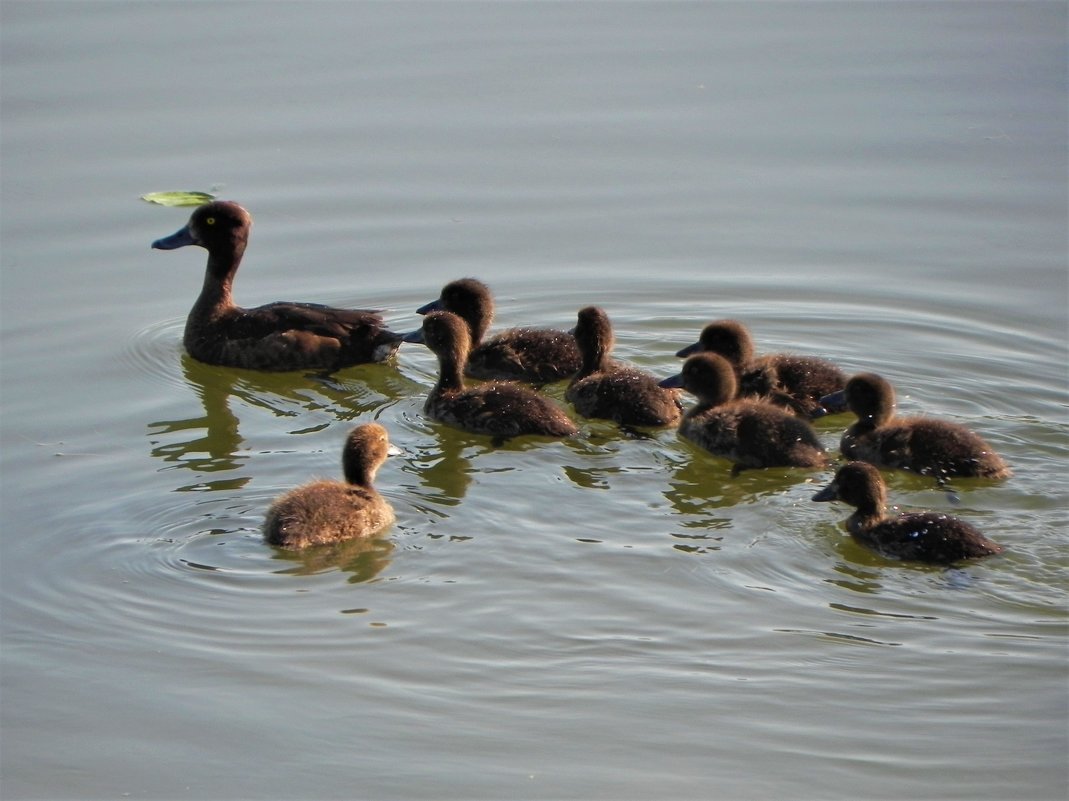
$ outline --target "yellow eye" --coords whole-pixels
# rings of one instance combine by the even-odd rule
[[[205,220],[205,221],[207,225],[214,225],[216,221],[215,217],[210,217]]]

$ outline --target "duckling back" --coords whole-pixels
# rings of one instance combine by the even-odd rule
[[[471,352],[466,368],[466,374],[474,378],[491,380],[496,379],[523,381],[538,384],[551,383],[569,378],[579,369],[580,359],[574,340],[567,332],[544,328],[513,328],[504,331],[479,345]]]
[[[474,387],[452,392],[431,393],[425,405],[425,412],[433,419],[473,433],[490,435],[502,439],[526,435],[557,437],[569,437],[578,433],[578,429],[572,420],[550,400],[521,385],[500,381],[492,381]]]
[[[861,544],[882,555],[890,558],[939,564],[950,564],[969,559],[980,558],[1001,553],[1003,548],[985,536],[971,524],[953,516],[932,512],[917,512],[886,519],[872,526],[851,530],[851,534]]]
[[[276,500],[268,510],[264,527],[265,539],[269,544],[288,549],[297,549],[371,536],[393,523],[395,518],[392,508],[374,489],[349,485],[336,481],[316,481],[298,487]]]
[[[806,421],[772,405],[756,400],[742,399],[719,406],[686,414],[679,427],[680,435],[712,453],[730,460],[742,468],[761,468],[778,466],[821,467],[827,463],[826,454],[816,434]]]

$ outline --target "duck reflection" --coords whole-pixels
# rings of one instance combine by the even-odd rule
[[[388,538],[372,537],[310,547],[298,551],[276,548],[273,558],[290,565],[274,572],[281,575],[309,576],[332,570],[336,570],[352,574],[347,578],[348,583],[363,583],[376,578],[391,562],[394,545]]]
[[[762,498],[781,493],[801,476],[801,468],[770,468],[748,471],[732,476],[727,460],[698,454],[691,458],[685,458],[676,464],[663,495],[677,512],[686,515],[705,515],[710,508],[726,508],[753,503]]]
[[[236,376],[229,371],[208,367],[183,354],[182,359],[183,376],[201,400],[204,415],[185,419],[160,421],[149,423],[149,436],[153,446],[150,452],[152,456],[201,473],[209,473],[238,470],[245,460],[237,455],[243,441],[239,431],[239,420],[230,409],[228,399],[234,391]],[[248,476],[232,480],[232,489],[243,486],[250,480]],[[179,435],[177,441],[168,435]]]
[[[230,399],[235,397],[245,406],[268,411],[275,416],[297,418],[310,413],[328,413],[328,421],[300,429],[295,434],[323,428],[335,421],[349,421],[370,414],[411,394],[416,385],[395,371],[376,366],[360,366],[332,375],[289,373],[268,373],[210,366],[182,354],[181,365],[184,379],[201,401],[203,414],[187,418],[157,421],[147,424],[152,456],[198,473],[217,473],[241,470],[248,457],[243,451],[244,438],[240,434],[238,417],[231,408]],[[225,484],[227,488],[241,488],[251,476],[234,476],[211,485]],[[193,487],[203,489],[206,482],[199,482]]]
[[[427,502],[441,506],[456,506],[462,501],[474,479],[474,469],[471,461],[465,453],[468,447],[476,443],[474,438],[443,427],[439,437],[427,439],[429,444],[409,459],[402,469],[405,473],[415,476],[424,490],[421,494]]]

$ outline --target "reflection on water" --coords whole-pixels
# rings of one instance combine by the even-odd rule
[[[911,615],[896,613],[881,612],[873,609],[850,606],[842,603],[830,603],[829,608],[854,614],[894,618],[935,620],[939,618],[928,615]]]
[[[346,579],[350,583],[361,583],[376,578],[390,563],[394,545],[391,540],[379,536],[330,544],[294,551],[275,549],[274,559],[293,564],[291,566],[273,571],[279,575],[308,576],[331,570],[352,574]]]
[[[358,368],[334,376],[264,373],[215,367],[201,363],[183,353],[181,357],[182,377],[201,402],[204,414],[195,417],[152,422],[148,425],[152,456],[179,467],[207,473],[242,469],[250,455],[240,452],[244,440],[239,431],[240,420],[231,407],[232,397],[247,407],[264,410],[280,418],[305,418],[305,412],[315,412],[323,418],[321,422],[289,432],[299,434],[323,430],[336,421],[352,421],[368,415],[376,418],[411,391],[411,383],[392,368],[376,365]],[[249,477],[241,477],[219,486],[234,488],[243,486]],[[205,486],[201,481],[195,487]]]
[[[22,3],[3,6],[3,359],[3,795],[30,798],[181,797],[284,798],[349,795],[389,798],[695,797],[714,779],[723,798],[797,795],[801,775],[811,797],[1035,798],[1065,798],[1065,176],[1065,93],[1065,3],[761,4],[440,4],[214,4],[208,37],[201,5]],[[614,316],[618,358],[665,376],[680,368],[674,354],[714,318],[742,319],[763,351],[825,356],[848,371],[874,370],[901,387],[901,414],[928,413],[975,426],[1016,468],[1010,483],[952,485],[1008,554],[961,573],[889,562],[855,544],[841,526],[846,513],[807,500],[832,471],[764,470],[740,474],[665,430],[637,440],[615,426],[583,421],[576,442],[492,445],[425,420],[420,408],[438,369],[426,349],[402,347],[395,362],[331,374],[262,374],[202,366],[181,354],[183,319],[202,272],[152,260],[147,243],[187,215],[137,202],[140,191],[219,182],[258,216],[242,293],[251,304],[292,296],[391,310],[401,331],[419,324],[415,310],[451,278],[476,274],[496,291],[499,330],[513,323],[571,327],[577,308],[596,302]],[[259,528],[271,498],[320,470],[336,477],[343,430],[367,417],[385,424],[405,454],[385,464],[379,482],[400,521],[384,538],[289,554],[265,546]],[[889,473],[893,502],[946,505],[927,480]],[[835,446],[849,418],[817,421],[824,444]],[[57,460],[30,439],[94,457]]]
[[[150,440],[154,445],[150,452],[152,456],[198,472],[214,472],[240,469],[247,457],[238,458],[236,455],[243,441],[239,431],[239,419],[230,409],[229,398],[234,392],[238,378],[233,372],[213,370],[183,354],[182,370],[187,383],[201,400],[204,414],[197,417],[177,420],[151,422],[148,427]],[[193,435],[189,438],[160,440],[171,434]],[[249,478],[245,477],[237,486],[242,486]]]
[[[474,469],[471,461],[465,454],[468,442],[445,431],[442,436],[428,440],[417,455],[409,459],[404,472],[415,477],[419,484],[427,490],[423,495],[424,499],[434,505],[455,507],[463,500],[474,479]]]
[[[676,462],[666,490],[662,493],[676,511],[684,515],[703,515],[707,509],[726,508],[755,503],[764,498],[780,494],[794,485],[809,480],[815,473],[804,469],[776,468],[749,470],[733,474],[729,461],[694,450],[692,459]]]

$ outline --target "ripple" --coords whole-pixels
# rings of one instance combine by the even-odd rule
[[[185,317],[163,320],[136,331],[128,340],[120,353],[120,360],[138,372],[170,386],[182,386],[186,382],[179,362],[184,352],[182,343],[185,321]]]

